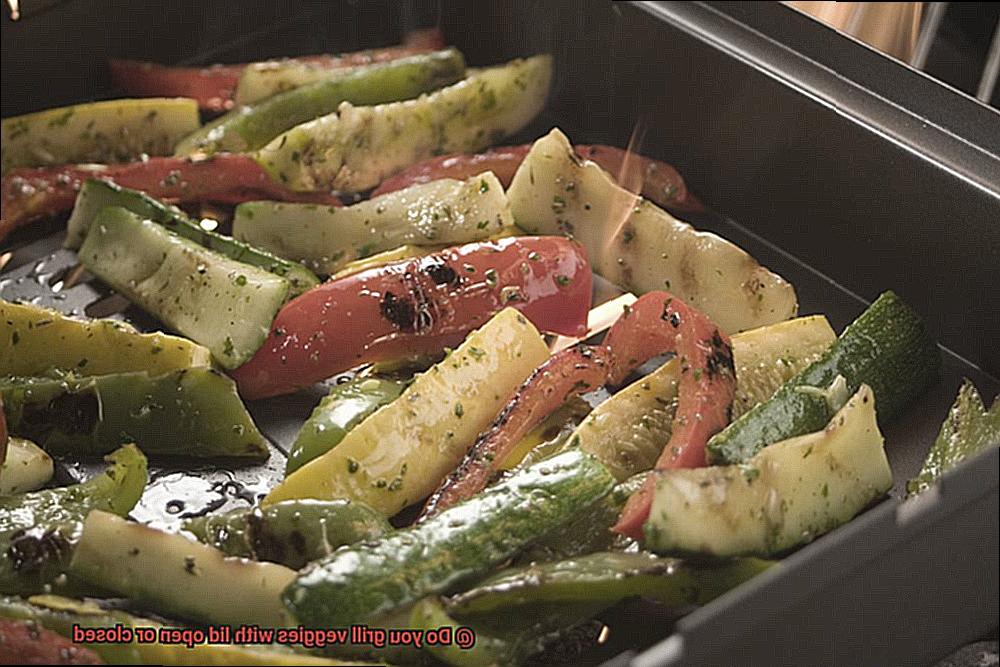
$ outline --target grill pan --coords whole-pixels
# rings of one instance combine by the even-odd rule
[[[789,556],[776,568],[678,621],[641,602],[624,604],[602,619],[610,628],[609,641],[573,658],[574,662],[649,665],[702,664],[928,664],[997,627],[998,611],[998,455],[995,449],[948,473],[940,486],[914,501],[901,502],[905,480],[917,473],[962,379],[968,376],[989,399],[1000,390],[1000,279],[1000,114],[777,3],[454,2],[328,3],[317,0],[196,3],[55,0],[21,7],[21,21],[3,21],[3,116],[112,95],[103,63],[109,55],[185,64],[238,61],[313,52],[348,50],[392,44],[409,28],[439,23],[447,39],[478,66],[544,50],[556,56],[555,86],[547,110],[518,140],[529,141],[557,124],[578,142],[626,145],[637,122],[647,127],[641,152],[674,163],[713,212],[686,217],[696,226],[724,235],[796,286],[802,314],[824,313],[839,332],[882,290],[893,289],[920,311],[944,349],[943,379],[884,434],[896,484],[891,497],[846,525]],[[286,447],[325,389],[248,404],[273,454],[264,466],[238,467],[185,461],[154,461],[152,482],[132,516],[168,526],[189,515],[247,505],[280,478]],[[67,288],[75,256],[61,248],[63,233],[52,224],[19,232],[0,249],[0,295],[80,314],[102,308],[145,329],[155,323],[133,306],[122,311],[108,290],[84,274]],[[57,480],[67,484],[97,466],[58,465]]]

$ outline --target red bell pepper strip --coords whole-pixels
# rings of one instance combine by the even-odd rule
[[[208,201],[231,204],[262,199],[340,206],[341,202],[336,196],[325,192],[302,193],[291,190],[274,181],[252,157],[236,154],[220,154],[207,158],[200,159],[169,157],[156,157],[140,162],[110,165],[72,165],[12,170],[0,182],[0,241],[17,228],[37,218],[52,216],[72,209],[78,192],[84,180],[97,178],[111,181],[121,186],[146,192],[152,197],[175,203]]]
[[[216,65],[204,67],[174,67],[154,63],[122,59],[110,59],[109,64],[113,81],[128,95],[164,97],[182,96],[196,99],[201,110],[211,113],[221,113],[233,108],[233,96],[244,68],[252,63]],[[312,63],[332,70],[384,62],[441,48],[444,41],[440,31],[432,29],[412,33],[405,38],[402,46],[335,55],[319,55],[291,58],[297,61]]]
[[[648,358],[667,351],[676,351],[680,359],[681,369],[678,404],[672,427],[671,437],[655,465],[655,470],[706,466],[705,450],[708,439],[729,424],[736,380],[731,344],[727,336],[705,315],[665,292],[651,292],[640,298],[609,332],[605,342],[620,354],[615,360],[624,362],[613,370],[613,378],[624,378],[633,359]],[[630,497],[617,523],[611,530],[636,539],[642,538],[642,527],[648,518],[655,488],[656,473],[649,476],[639,491]],[[637,326],[628,326],[630,320]]]
[[[482,434],[459,467],[446,478],[425,504],[421,518],[427,517],[474,495],[487,486],[497,473],[497,466],[528,432],[571,398],[591,391],[605,384],[610,360],[609,349],[603,346],[576,345],[552,356],[529,377],[508,404],[489,431]]]
[[[463,462],[442,484],[425,505],[422,518],[444,509],[477,493],[488,485],[497,472],[496,464],[533,428],[569,398],[605,384],[620,385],[633,370],[650,358],[669,352],[677,352],[681,358],[680,396],[671,439],[656,465],[672,467],[705,465],[704,447],[709,437],[728,424],[735,382],[731,350],[728,340],[707,317],[666,292],[651,292],[638,299],[613,325],[601,346],[576,346],[554,355],[525,382],[489,431],[482,435]]]
[[[517,169],[530,150],[530,145],[493,148],[480,154],[462,154],[437,157],[418,163],[387,179],[372,193],[373,197],[414,185],[444,178],[465,179],[485,171],[493,171],[504,187],[508,187]],[[641,169],[643,196],[661,206],[680,211],[703,211],[703,205],[687,188],[682,176],[669,164],[639,155],[632,155],[636,168]],[[617,178],[621,172],[627,153],[619,148],[601,145],[578,145],[574,148],[580,157],[594,161]]]
[[[505,306],[516,307],[541,330],[579,336],[585,331],[591,293],[591,272],[582,246],[563,237],[514,237],[450,248],[426,257],[401,261],[353,274],[315,287],[284,306],[275,319],[268,339],[252,359],[232,373],[244,398],[255,399],[288,393],[365,363],[440,352],[443,348],[459,344],[468,334]]]

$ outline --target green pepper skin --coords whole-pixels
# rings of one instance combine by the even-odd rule
[[[65,247],[78,249],[85,239],[91,223],[104,208],[115,206],[121,207],[163,226],[180,236],[234,260],[254,266],[289,280],[292,286],[289,296],[291,298],[319,284],[319,279],[307,268],[296,262],[289,261],[227,236],[203,228],[177,208],[166,205],[140,191],[125,188],[105,180],[89,180],[82,187],[67,225]]]
[[[943,474],[965,460],[990,447],[1000,445],[1000,398],[995,398],[990,409],[986,410],[981,396],[973,384],[967,378],[961,386],[958,395],[947,416],[918,476],[907,483],[907,494],[912,495],[925,491]]]
[[[141,372],[85,377],[66,375],[41,378],[0,378],[0,391],[10,432],[33,441],[50,453],[103,454],[132,441],[149,454],[204,457],[219,456],[245,457],[260,460],[267,459],[268,451],[265,442],[237,394],[232,380],[210,368],[192,368],[156,376]]]
[[[371,620],[414,603],[428,595],[439,594],[460,583],[489,572],[546,533],[561,526],[605,496],[614,487],[614,479],[600,463],[583,452],[571,451],[540,463],[412,527],[397,531],[381,539],[343,548],[304,571],[286,589],[283,595],[286,605],[299,622],[314,627],[346,625]]]
[[[134,445],[126,445],[106,457],[109,467],[102,473],[83,483],[61,488],[49,489],[0,498],[0,594],[27,594],[40,591],[44,585],[59,575],[68,564],[72,549],[81,532],[83,520],[91,510],[98,509],[125,516],[138,501],[148,480],[146,456]]]
[[[836,411],[825,398],[814,393],[800,391],[800,387],[827,389],[839,374],[847,381],[847,395],[852,395],[865,383],[872,388],[878,408],[879,424],[887,424],[900,415],[905,406],[936,381],[940,373],[941,355],[936,342],[931,338],[918,314],[891,291],[884,293],[842,333],[820,358],[780,387],[771,399],[754,407],[709,440],[706,451],[712,464],[744,464],[766,445],[824,429]]]
[[[302,466],[336,446],[350,430],[379,408],[395,400],[407,386],[406,382],[368,377],[355,379],[333,387],[328,395],[322,400],[302,427],[290,448],[286,465],[285,476],[289,475]]]
[[[176,154],[181,156],[195,153],[242,152],[259,149],[283,132],[299,124],[336,111],[343,101],[358,105],[371,105],[408,99],[458,81],[465,73],[464,57],[454,48],[357,68],[341,73],[332,72],[328,79],[289,90],[253,104],[242,106],[207,124],[182,140],[176,147]]]
[[[634,543],[632,539],[612,532],[611,528],[618,520],[629,497],[640,489],[647,475],[645,472],[633,476],[615,486],[611,492],[592,506],[581,512],[568,524],[547,534],[517,557],[517,563],[545,562],[565,559],[600,551],[620,551]]]
[[[773,563],[755,559],[738,559],[715,565],[693,565],[675,559],[658,557],[647,553],[598,552],[572,559],[504,570],[467,591],[451,597],[446,604],[449,614],[461,618],[512,613],[512,609],[535,604],[573,604],[602,603],[607,607],[627,598],[640,596],[656,600],[671,607],[682,608],[693,605],[702,605],[768,568]]]
[[[486,667],[521,664],[529,657],[540,652],[552,640],[569,629],[592,617],[603,609],[602,604],[566,605],[555,607],[541,606],[526,613],[503,617],[500,628],[479,619],[459,620],[451,616],[439,598],[429,597],[416,604],[411,613],[409,626],[426,630],[437,630],[441,628],[467,628],[474,632],[476,644],[466,649],[455,644],[425,645],[424,649],[443,663],[457,667]]]
[[[186,521],[182,526],[200,541],[221,550],[227,555],[279,563],[294,569],[300,569],[308,563],[330,555],[338,547],[364,540],[378,539],[393,529],[381,514],[363,504],[346,500],[323,501],[317,500],[291,500],[264,507],[238,509],[224,514],[203,516]]]

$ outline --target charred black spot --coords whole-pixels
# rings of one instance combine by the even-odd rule
[[[706,370],[711,378],[721,373],[727,373],[735,377],[735,369],[733,355],[731,346],[723,340],[718,330],[713,333],[711,340],[712,351],[706,361]]]
[[[86,387],[76,392],[67,392],[57,396],[47,403],[38,403],[26,402],[16,424],[16,433],[35,441],[46,442],[54,435],[63,434],[92,433],[98,421],[100,409],[99,401],[92,388]]]
[[[18,530],[11,537],[11,541],[7,553],[13,565],[14,570],[20,574],[25,574],[39,571],[49,564],[55,564],[63,561],[69,557],[71,552],[71,545],[68,539],[56,528],[45,530],[38,526]]]
[[[452,267],[445,262],[431,264],[425,269],[430,278],[438,285],[449,285],[454,286],[458,284],[460,280],[458,275]]]
[[[415,328],[416,311],[412,302],[405,298],[400,298],[391,292],[386,292],[381,302],[380,308],[382,313],[385,318],[404,331],[413,331]]]
[[[285,563],[285,546],[282,540],[271,531],[261,512],[253,511],[247,517],[247,533],[248,541],[254,554],[257,559],[272,562]]]

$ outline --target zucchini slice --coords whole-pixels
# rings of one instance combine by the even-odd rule
[[[376,540],[342,548],[303,572],[284,593],[284,600],[297,621],[309,627],[338,626],[370,621],[406,608],[429,595],[439,594],[485,574],[546,533],[568,523],[575,515],[596,503],[612,489],[615,481],[602,465],[588,455],[575,449],[535,465],[424,521]]]
[[[941,360],[940,352],[917,313],[892,292],[886,292],[879,297],[818,359],[785,383],[769,400],[754,407],[709,440],[707,447],[710,460],[720,463],[737,463],[747,460],[767,445],[792,437],[820,430],[827,424],[836,408],[827,400],[826,392],[839,375],[846,381],[846,394],[854,394],[862,383],[870,385],[879,403],[879,422],[884,425],[898,416],[907,405],[938,378]]]
[[[32,167],[73,163],[115,163],[132,161],[145,155],[169,155],[179,140],[199,127],[198,102],[187,98],[144,98],[110,100],[58,108],[2,119],[2,174],[17,167]]]
[[[86,182],[82,187],[67,225],[67,234],[64,247],[78,249],[85,239],[92,221],[105,207],[120,206],[146,219],[157,223],[180,236],[231,259],[258,267],[268,272],[288,279],[292,285],[291,298],[318,284],[319,280],[313,273],[300,264],[282,259],[270,253],[216,232],[204,229],[176,207],[166,205],[142,192],[121,187],[111,182],[94,179]]]
[[[713,233],[698,231],[651,203],[623,189],[598,164],[578,158],[564,133],[556,129],[536,141],[515,175],[507,192],[516,224],[529,233],[570,235],[584,244],[595,272],[626,290],[639,294],[664,288],[710,316],[728,334],[782,321],[794,316],[798,305],[792,285],[763,267],[742,249]]]
[[[286,300],[291,288],[288,280],[254,266],[235,261],[209,250],[123,208],[104,208],[94,222],[79,252],[80,263],[103,281],[172,328],[207,347],[220,365],[228,369],[236,368],[249,359],[266,340],[274,317]]]
[[[892,487],[892,475],[883,447],[883,440],[876,421],[876,400],[871,388],[863,384],[822,431],[785,440],[767,447],[744,464],[657,472],[656,490],[649,519],[645,525],[645,547],[661,554],[694,554],[721,557],[776,554],[812,540],[846,522]]]
[[[549,355],[543,338],[529,320],[511,308],[506,308],[473,333],[443,361],[416,378],[399,398],[378,410],[347,433],[336,447],[293,472],[264,499],[265,504],[297,498],[344,499],[358,500],[389,516],[428,496],[459,463],[480,433],[488,427],[513,392]]]
[[[254,624],[271,628],[288,624],[289,618],[281,601],[281,591],[295,579],[295,571],[280,565],[226,557],[220,551],[177,534],[168,533],[100,511],[92,511],[84,521],[83,530],[68,571],[84,580],[125,597],[151,605],[164,612],[212,623],[239,625]]]
[[[444,179],[415,186],[342,208],[293,203],[251,202],[239,205],[235,211],[233,225],[234,237],[290,260],[301,262],[320,274],[334,274],[353,260],[361,259],[408,244],[422,246],[455,245],[485,240],[514,226],[510,207],[501,184],[492,172],[486,172],[463,181]]]
[[[546,102],[552,74],[552,58],[544,55],[510,62],[502,66],[476,71],[462,81],[416,99],[373,106],[355,106],[344,102],[336,112],[297,126],[278,136],[256,154],[257,161],[275,178],[293,189],[306,191],[330,189],[355,192],[373,188],[387,177],[412,164],[436,155],[478,151],[522,129],[540,112]]]

